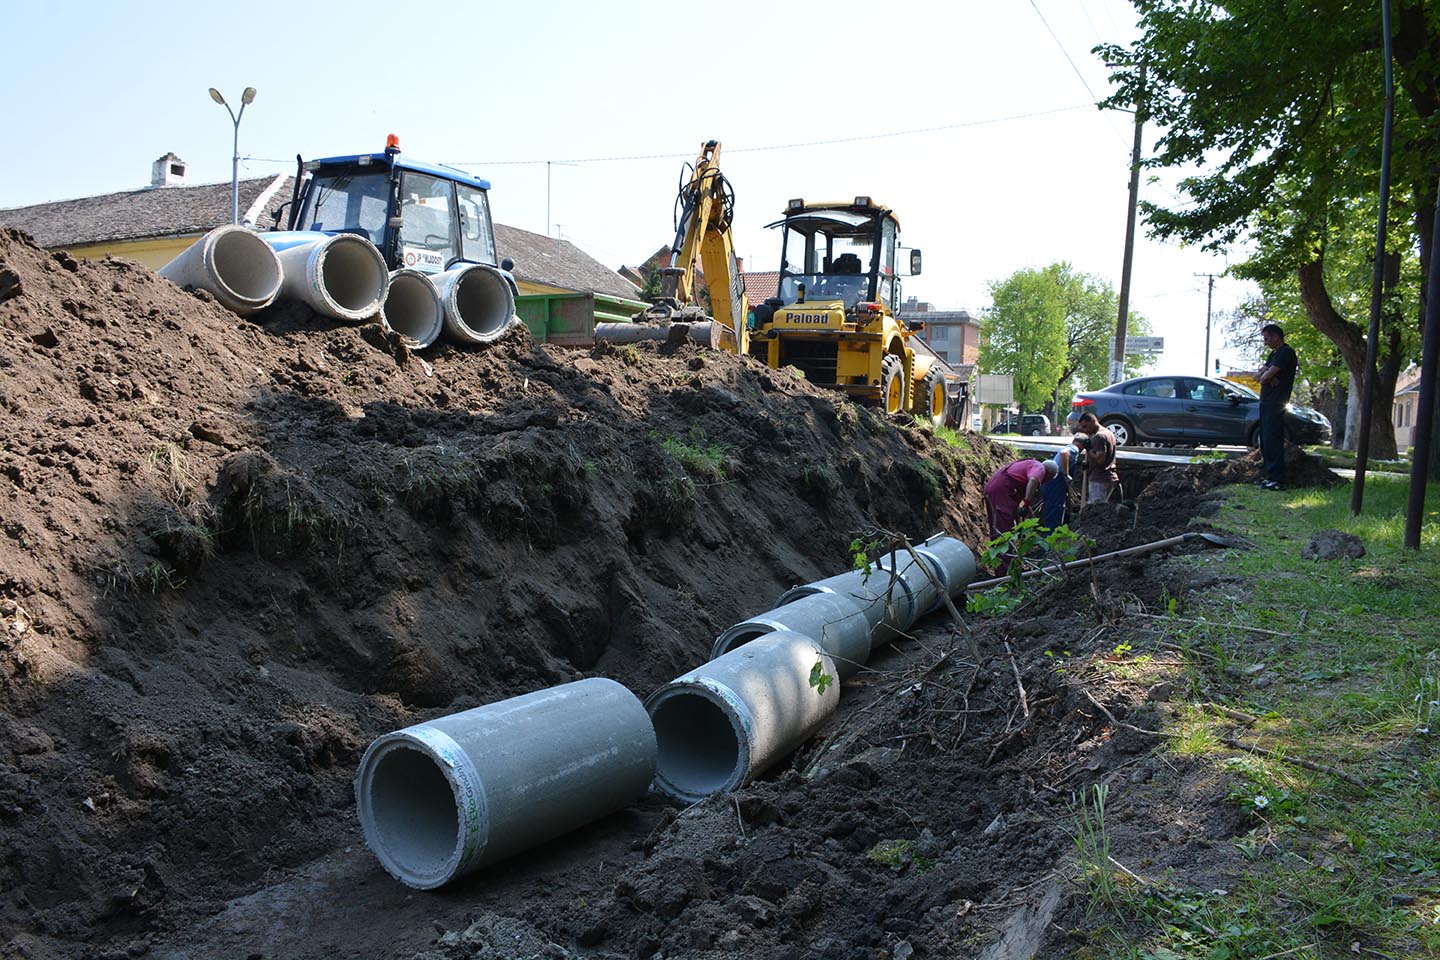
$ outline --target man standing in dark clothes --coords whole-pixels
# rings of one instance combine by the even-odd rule
[[[1291,395],[1298,364],[1298,360],[1294,350],[1284,342],[1284,331],[1277,323],[1265,324],[1261,332],[1264,343],[1271,351],[1258,374],[1258,379],[1261,385],[1259,413],[1259,436],[1266,478],[1261,484],[1263,489],[1282,490],[1285,480],[1284,441],[1284,412]]]

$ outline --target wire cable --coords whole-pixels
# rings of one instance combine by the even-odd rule
[[[930,127],[863,135],[753,147],[726,147],[726,154],[768,152],[921,135],[952,130],[1028,119],[1095,107],[1099,103],[1098,99],[1087,103],[983,120],[960,122]],[[557,160],[553,159],[462,161],[447,161],[446,165],[455,167],[533,165],[558,162],[579,164],[588,163],[619,162],[664,159],[688,159],[693,153],[652,153]]]

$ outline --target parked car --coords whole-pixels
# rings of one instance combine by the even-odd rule
[[[1126,380],[1099,390],[1080,393],[1074,399],[1065,424],[1073,432],[1082,413],[1091,412],[1114,433],[1119,444],[1204,445],[1227,444],[1258,446],[1258,394],[1241,383],[1198,376],[1149,376]],[[1289,403],[1285,412],[1285,438],[1297,444],[1329,443],[1333,429],[1327,418],[1314,409]]]
[[[990,433],[995,434],[1017,434],[1029,436],[1051,435],[1051,424],[1047,416],[1038,414],[1032,414],[1004,419],[991,428]]]

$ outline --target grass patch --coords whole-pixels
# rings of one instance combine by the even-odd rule
[[[1212,593],[1187,595],[1185,617],[1166,627],[1166,639],[1184,652],[1173,679],[1185,695],[1167,726],[1166,750],[1212,766],[1246,825],[1234,842],[1242,855],[1242,873],[1228,890],[1194,891],[1156,884],[1107,892],[1094,871],[1102,834],[1094,815],[1077,840],[1094,904],[1111,904],[1119,922],[1094,932],[1106,955],[1142,958],[1379,957],[1440,956],[1440,627],[1440,489],[1427,490],[1428,511],[1419,553],[1403,549],[1407,483],[1379,475],[1367,479],[1364,513],[1350,516],[1350,487],[1269,492],[1235,487],[1215,525],[1245,541],[1249,548],[1190,556],[1181,562],[1218,569],[1227,579]],[[1359,536],[1367,550],[1360,559],[1306,560],[1299,555],[1313,532],[1329,528]]]
[[[732,471],[730,456],[732,449],[730,445],[710,442],[699,428],[693,428],[686,438],[666,437],[661,440],[661,448],[678,462],[689,475],[704,483],[716,483],[727,479]]]

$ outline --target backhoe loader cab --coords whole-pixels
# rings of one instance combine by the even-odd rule
[[[813,383],[841,389],[857,400],[882,404],[888,413],[908,412],[942,425],[948,400],[942,370],[927,353],[918,356],[907,342],[920,328],[908,329],[895,316],[900,301],[899,222],[891,209],[859,195],[852,202],[815,203],[791,199],[782,219],[768,226],[782,228],[782,257],[777,296],[756,308],[751,353],[772,367],[795,366]],[[919,274],[920,251],[910,250],[908,275]]]
[[[401,158],[397,139],[392,134],[383,153],[331,157],[298,163],[295,192],[289,205],[287,229],[328,233],[353,233],[368,238],[380,251],[392,271],[406,266],[432,275],[465,263],[477,263],[510,271],[512,263],[498,264],[488,197],[489,182],[454,168]]]

